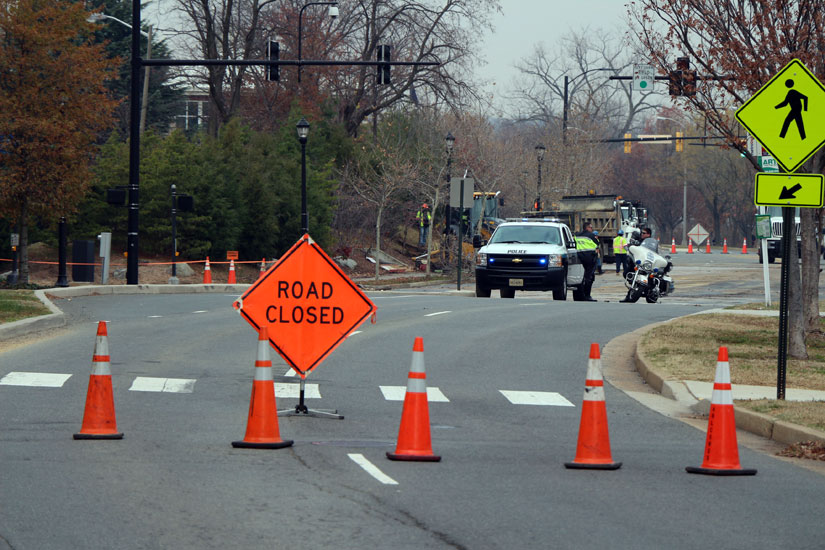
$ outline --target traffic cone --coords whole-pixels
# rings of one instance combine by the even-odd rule
[[[255,372],[251,396],[246,433],[243,441],[232,441],[232,447],[239,448],[274,449],[287,447],[293,444],[293,440],[281,440],[279,432],[275,392],[270,359],[268,330],[265,325],[259,332],[257,358],[255,362]]]
[[[723,241],[723,249],[722,254],[727,254],[729,253],[728,250],[726,238]]]
[[[686,467],[686,472],[728,476],[735,475],[755,475],[758,471],[754,469],[742,469],[739,461],[733,400],[730,379],[730,373],[728,359],[728,349],[724,346],[719,348],[718,358],[714,385],[711,402],[703,463],[701,467]]]
[[[744,239],[743,240],[743,244],[741,253],[743,254],[747,254],[747,238],[746,238]]]
[[[675,238],[672,238],[672,242],[670,254],[675,254],[677,253],[676,249]]]
[[[204,269],[203,276],[203,284],[212,284],[212,278],[210,265],[209,261],[209,257],[207,256]]]
[[[392,460],[415,461],[440,461],[441,457],[433,453],[431,442],[425,367],[423,355],[423,338],[417,336],[414,341],[412,362],[408,376],[408,381],[396,449],[394,453],[387,452],[387,457]]]
[[[234,262],[233,258],[232,260],[231,258],[230,262],[228,278],[227,284],[236,284],[236,272]]]
[[[75,440],[98,439],[123,439],[123,433],[117,431],[111,375],[107,328],[106,321],[100,321],[98,325],[96,340],[92,361],[92,368],[87,393],[84,415],[80,432],[73,435]]]
[[[622,463],[613,462],[610,448],[606,408],[604,396],[604,388],[599,347],[597,343],[591,344],[587,371],[576,455],[574,461],[565,463],[565,468],[576,469],[593,469],[614,470],[620,468]]]
[[[706,249],[705,253],[707,254],[711,254],[711,244],[709,239],[708,238],[706,245]]]
[[[259,279],[263,276],[266,270],[265,265],[265,258],[262,258],[262,260],[260,266],[259,275]]]
[[[688,249],[687,253],[689,254],[693,254],[694,253],[693,250],[692,239],[688,238]]]

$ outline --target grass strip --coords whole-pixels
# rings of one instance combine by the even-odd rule
[[[32,290],[0,290],[0,324],[14,322],[22,319],[44,315],[51,313],[49,309],[41,303]]]

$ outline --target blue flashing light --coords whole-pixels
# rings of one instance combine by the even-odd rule
[[[641,260],[636,260],[636,265],[641,265]]]
[[[488,263],[494,263],[495,261],[495,259],[493,258],[488,258]]]
[[[542,265],[546,265],[547,263],[547,259],[546,257],[542,257],[541,259],[540,257],[539,264]]]
[[[653,271],[654,273],[658,273],[659,269],[658,268],[654,268]]]

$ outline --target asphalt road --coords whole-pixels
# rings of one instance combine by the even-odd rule
[[[296,441],[293,447],[276,450],[233,449],[230,444],[244,435],[256,352],[256,333],[231,307],[234,295],[144,295],[77,298],[57,303],[70,317],[70,325],[35,343],[0,354],[0,379],[12,371],[71,374],[59,387],[0,386],[0,548],[28,549],[259,548],[477,548],[822,548],[823,476],[740,446],[741,463],[760,472],[754,477],[723,478],[688,475],[683,467],[701,465],[705,434],[646,408],[611,386],[605,388],[613,458],[624,463],[618,471],[572,471],[562,467],[575,453],[589,347],[645,325],[728,302],[760,300],[759,265],[753,257],[730,258],[711,269],[705,257],[686,258],[673,270],[678,293],[655,305],[614,303],[611,274],[600,277],[593,292],[600,303],[553,302],[547,294],[519,294],[515,300],[446,296],[431,290],[369,294],[378,307],[377,324],[365,324],[307,377],[309,407],[338,410],[346,419],[280,418],[281,437]],[[392,462],[384,456],[395,447],[403,403],[385,398],[386,386],[405,386],[415,336],[423,337],[428,388],[444,397],[429,404],[433,450],[443,458],[439,463]],[[82,418],[96,323],[107,319],[118,427],[126,435],[121,441],[73,441]],[[178,379],[190,393],[135,391],[137,377]],[[515,405],[502,391],[557,393],[555,405]],[[273,356],[277,384],[296,384],[282,360]],[[724,280],[726,269],[748,272],[755,263],[756,281]],[[719,280],[712,287],[690,286],[694,277]],[[296,397],[278,397],[279,408],[294,408]]]

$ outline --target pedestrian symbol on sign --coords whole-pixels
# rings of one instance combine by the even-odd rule
[[[808,111],[808,97],[793,89],[794,83],[792,79],[785,80],[785,85],[789,90],[785,98],[775,109],[779,109],[790,105],[790,110],[783,124],[779,137],[784,139],[788,129],[792,121],[796,122],[799,133],[802,140],[806,138],[802,116],[802,111]]]

